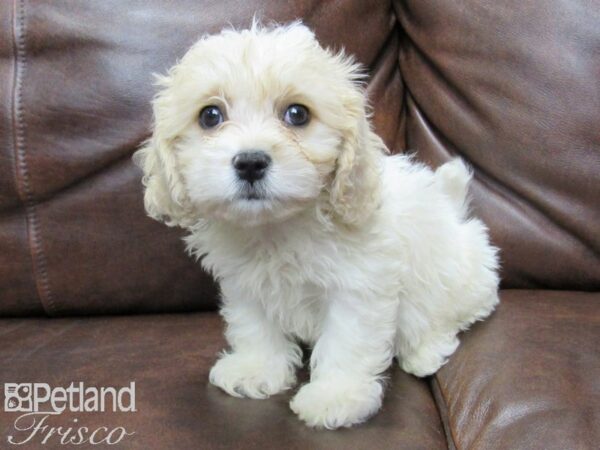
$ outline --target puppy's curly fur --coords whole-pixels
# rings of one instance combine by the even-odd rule
[[[299,340],[312,346],[310,382],[299,389],[290,408],[310,426],[334,428],[360,423],[380,409],[383,391],[380,378],[395,356],[405,371],[422,377],[436,372],[458,346],[457,333],[490,314],[498,302],[497,251],[489,242],[485,225],[467,215],[467,188],[471,175],[461,160],[453,160],[434,172],[405,156],[386,156],[386,148],[369,123],[361,70],[352,58],[320,47],[311,31],[300,23],[266,28],[255,23],[248,31],[229,30],[200,39],[168,74],[158,79],[161,89],[154,101],[155,122],[153,136],[134,157],[144,172],[145,207],[152,218],[188,229],[187,247],[220,282],[229,351],[224,352],[210,373],[210,382],[232,395],[263,398],[293,387],[302,358]],[[240,153],[260,151],[270,157],[263,177],[250,182],[241,178],[231,162]],[[288,106],[300,104],[309,109],[309,123],[297,127],[284,121]],[[211,128],[198,125],[199,112],[210,104],[222,111],[222,122]]]

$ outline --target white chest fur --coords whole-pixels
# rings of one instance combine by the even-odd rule
[[[279,323],[284,331],[308,342],[314,341],[319,332],[320,325],[324,315],[323,310],[331,291],[340,288],[347,283],[346,277],[353,277],[349,254],[340,240],[332,237],[330,233],[317,227],[299,224],[293,227],[277,224],[256,229],[241,229],[222,224],[209,224],[199,233],[194,233],[186,240],[191,251],[197,256],[203,255],[202,264],[220,282],[224,297],[230,293],[243,301],[260,303],[266,314],[272,320]]]

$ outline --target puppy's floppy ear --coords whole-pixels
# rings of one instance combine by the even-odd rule
[[[143,170],[142,183],[145,187],[144,196],[145,209],[149,216],[170,226],[188,226],[192,224],[183,187],[174,169],[175,164],[172,146],[153,135],[133,157],[134,163]]]
[[[330,190],[330,201],[333,212],[343,223],[357,225],[365,221],[379,205],[381,193],[381,157],[387,150],[382,140],[371,130],[366,109],[365,94],[357,87],[346,99],[346,110],[350,117],[348,125],[343,132],[341,151],[337,159],[335,175]]]
[[[153,100],[154,127],[152,135],[133,156],[134,163],[143,170],[142,183],[145,187],[144,198],[145,209],[149,216],[170,226],[178,226],[185,227],[193,225],[192,209],[177,167],[176,155],[177,151],[176,145],[182,126],[185,122],[173,108],[175,100],[171,89],[174,83],[174,78],[177,72],[177,65],[165,76],[155,75],[157,85],[160,89]]]

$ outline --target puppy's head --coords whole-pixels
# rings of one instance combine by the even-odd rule
[[[347,223],[357,223],[366,218],[377,204],[379,180],[377,160],[384,147],[381,141],[369,128],[359,66],[341,53],[335,54],[320,47],[311,31],[298,22],[284,27],[265,28],[258,25],[243,31],[228,30],[199,40],[166,76],[159,78],[160,91],[153,102],[155,123],[152,137],[136,155],[135,160],[144,171],[145,205],[150,215],[171,225],[192,226],[200,219],[219,219],[250,226],[285,219],[307,208],[319,208],[320,216]]]

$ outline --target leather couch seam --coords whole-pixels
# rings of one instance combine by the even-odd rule
[[[398,35],[397,65],[401,86],[401,105],[399,113],[398,129],[395,140],[395,145],[398,141],[398,137],[402,134],[402,142],[403,144],[402,153],[407,152],[408,132],[406,125],[407,111],[407,103],[406,99],[407,89],[406,84],[403,77],[401,64],[400,63],[400,57],[402,50],[402,38],[407,35],[402,25],[396,4],[394,0],[392,0],[391,5],[396,21],[396,28]]]
[[[438,378],[437,375],[433,375],[430,379],[430,386],[435,404],[441,421],[449,450],[458,450],[457,441],[450,423],[450,419],[446,397],[444,393]]]
[[[395,23],[394,24],[392,29],[390,29],[385,38],[383,43],[376,53],[372,59],[368,64],[369,70],[372,70],[380,66],[382,61],[385,57],[386,52],[390,46],[390,42],[395,38],[397,33],[398,23],[397,18],[393,9],[391,2],[390,3],[390,19],[393,19]],[[389,76],[389,79],[393,78],[393,70]],[[399,70],[398,64],[396,67]]]
[[[14,0],[13,7],[13,37],[15,60],[13,79],[12,97],[13,144],[15,155],[15,179],[19,196],[24,204],[27,226],[28,243],[29,247],[33,274],[39,299],[42,306],[47,314],[51,315],[55,308],[48,275],[46,257],[40,237],[40,228],[36,208],[36,203],[31,188],[30,179],[25,150],[25,135],[26,125],[24,119],[24,110],[22,97],[24,73],[27,65],[26,42],[25,0]]]

